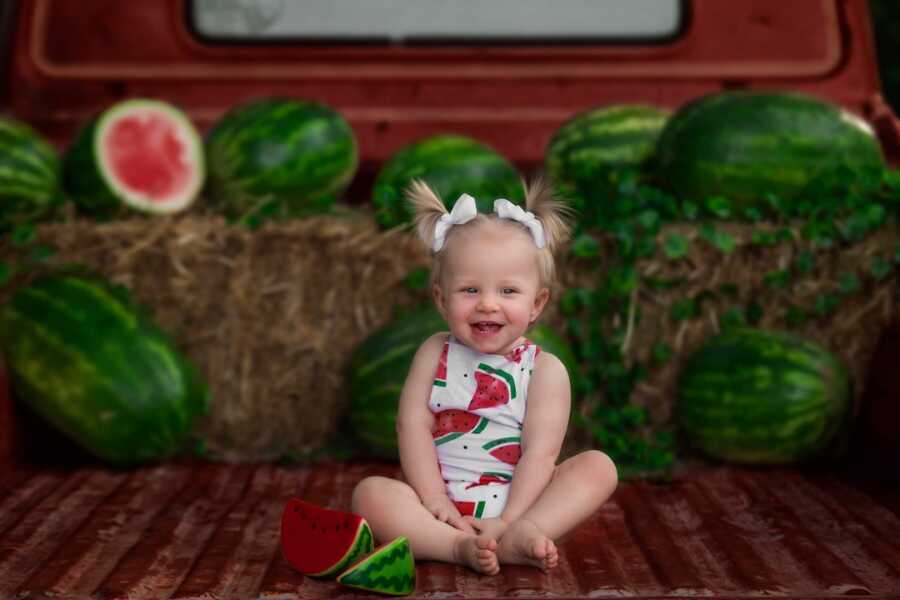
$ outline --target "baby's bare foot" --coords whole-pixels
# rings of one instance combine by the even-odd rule
[[[465,565],[480,573],[494,575],[499,572],[499,563],[497,555],[498,544],[494,539],[483,536],[477,536],[469,534],[461,534],[455,542],[454,555],[457,563]]]
[[[554,542],[539,529],[533,522],[521,519],[511,525],[501,539],[497,552],[497,556],[501,564],[514,564],[535,566],[545,571],[557,567],[559,558],[558,550]]]

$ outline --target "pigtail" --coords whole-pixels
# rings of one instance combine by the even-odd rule
[[[433,246],[435,228],[437,223],[443,215],[448,213],[447,209],[435,191],[432,190],[424,180],[414,179],[405,190],[405,196],[413,211],[413,222],[418,235],[428,249]]]
[[[553,254],[568,240],[571,232],[571,226],[569,220],[575,212],[572,208],[555,197],[553,187],[548,179],[538,176],[528,183],[523,180],[525,196],[526,209],[534,214],[540,221],[543,227],[547,247]]]

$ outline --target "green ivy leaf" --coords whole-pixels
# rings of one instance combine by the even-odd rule
[[[859,290],[861,286],[860,279],[854,274],[848,273],[841,276],[838,287],[839,291],[844,295],[851,294]]]
[[[650,209],[640,212],[637,218],[638,222],[645,231],[650,235],[654,235],[659,229],[661,221],[660,214],[655,210]]]
[[[701,227],[701,235],[721,251],[726,254],[727,254],[733,251],[735,247],[735,240],[730,234],[716,230],[713,226],[707,223]]]
[[[31,224],[18,225],[10,234],[11,243],[15,246],[23,246],[33,241],[36,236],[36,228]]]
[[[696,302],[690,298],[684,298],[675,301],[672,306],[670,312],[671,318],[676,321],[682,321],[694,317],[698,314],[698,308]]]
[[[873,278],[877,281],[882,281],[892,272],[892,266],[890,262],[881,257],[876,257],[871,260],[869,271]]]
[[[411,290],[425,290],[428,286],[430,275],[430,269],[424,267],[420,267],[412,270],[408,273],[404,281],[406,287]]]
[[[761,221],[763,218],[763,214],[758,208],[751,206],[743,208],[743,212],[744,218],[749,221],[755,223]]]
[[[793,262],[793,268],[801,273],[808,274],[812,272],[815,266],[815,255],[811,252],[807,250],[803,250],[797,254]]]
[[[754,245],[767,246],[773,246],[776,242],[775,232],[762,230],[754,230],[751,237],[751,241]]]
[[[574,256],[581,258],[593,258],[599,256],[600,250],[600,246],[597,240],[589,234],[584,233],[577,237],[573,242],[571,246],[571,251]]]
[[[732,206],[731,201],[727,198],[719,196],[706,198],[706,207],[709,212],[720,219],[728,219],[732,213]]]
[[[689,241],[683,236],[679,234],[671,234],[666,239],[663,246],[663,251],[667,258],[672,259],[677,259],[686,255],[689,250]]]
[[[6,263],[0,263],[0,285],[5,285],[9,282],[12,277],[14,270],[12,266]]]
[[[744,310],[739,307],[731,307],[722,313],[719,319],[719,324],[722,329],[726,329],[734,327],[738,327],[746,325],[746,316]]]
[[[786,269],[780,269],[768,272],[764,277],[766,284],[775,289],[782,289],[786,288],[790,280],[790,271]]]
[[[814,305],[814,311],[819,316],[826,316],[834,311],[838,306],[840,302],[839,298],[836,295],[828,293],[822,293],[816,297]]]
[[[685,201],[682,205],[682,214],[686,220],[695,220],[697,217],[699,212],[699,208],[697,204],[689,201]]]
[[[658,365],[663,364],[671,358],[672,354],[671,348],[664,342],[656,342],[651,350],[651,358],[654,363]]]

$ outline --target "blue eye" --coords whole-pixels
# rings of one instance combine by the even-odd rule
[[[477,288],[471,287],[467,287],[469,288],[465,288],[464,291],[466,293],[473,294],[478,292]]]
[[[501,292],[505,295],[509,295],[517,293],[517,290],[514,288],[503,288]]]

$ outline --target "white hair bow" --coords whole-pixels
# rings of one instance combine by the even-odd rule
[[[442,215],[435,226],[433,246],[433,251],[438,252],[443,248],[448,231],[454,225],[459,225],[467,223],[476,217],[477,213],[475,199],[471,196],[467,194],[462,194],[456,201],[450,213]]]
[[[523,210],[520,206],[514,204],[506,199],[500,199],[494,200],[494,212],[501,218],[514,220],[519,222],[526,226],[530,231],[536,245],[539,249],[545,246],[545,239],[544,230],[542,224],[532,212]]]

